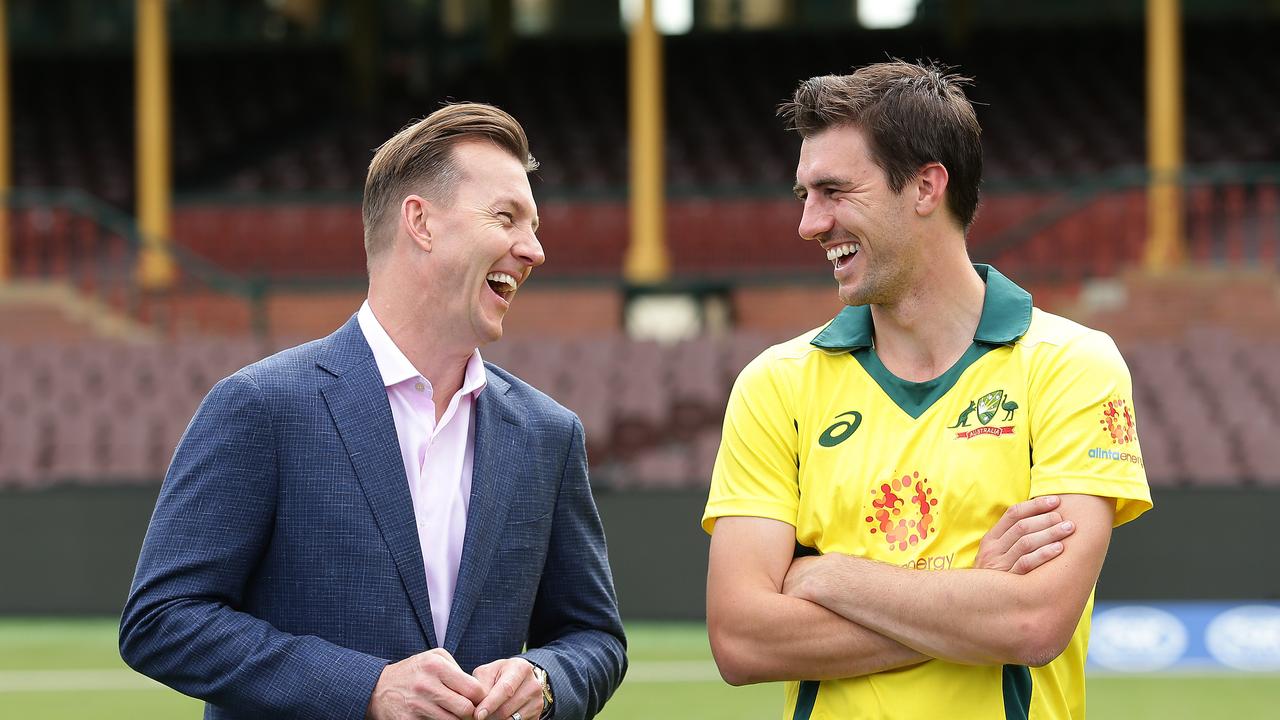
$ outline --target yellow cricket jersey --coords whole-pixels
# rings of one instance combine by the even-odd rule
[[[839,552],[926,571],[972,568],[981,539],[1009,506],[1037,495],[1075,493],[1115,498],[1117,525],[1130,521],[1152,506],[1136,434],[1129,372],[1110,337],[1033,307],[1030,295],[989,266],[977,266],[988,287],[974,342],[955,366],[937,379],[919,384],[892,376],[875,355],[870,307],[847,307],[826,327],[768,349],[741,372],[730,398],[703,526],[710,533],[718,516],[769,517],[795,526],[797,542],[822,552]],[[1080,718],[1084,716],[1084,670],[1092,596],[1066,652],[1045,667],[960,665],[938,660],[858,678],[787,683],[784,718],[824,720],[863,718]]]

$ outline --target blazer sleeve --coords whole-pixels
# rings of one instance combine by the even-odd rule
[[[618,610],[602,525],[589,487],[583,427],[575,415],[554,516],[548,554],[532,615],[527,652],[522,656],[546,670],[554,693],[554,720],[576,720],[594,717],[621,682],[627,668],[626,641]]]
[[[271,417],[261,389],[248,374],[238,373],[218,383],[202,403],[175,452],[147,532],[121,622],[120,653],[132,668],[184,693],[228,709],[266,717],[363,719],[374,687],[386,661],[315,638],[291,635],[239,610],[246,586],[271,536],[277,490],[276,449]]]

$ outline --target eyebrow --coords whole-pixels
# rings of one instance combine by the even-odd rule
[[[812,183],[813,189],[821,189],[827,187],[851,185],[852,181],[847,179],[827,176],[820,178]],[[798,198],[807,193],[807,188],[798,181],[793,185],[793,192]]]

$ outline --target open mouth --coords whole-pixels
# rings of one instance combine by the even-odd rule
[[[517,283],[514,277],[506,273],[500,272],[491,272],[486,277],[487,284],[493,293],[506,302],[510,303],[517,289]]]
[[[853,258],[860,250],[860,244],[855,242],[840,245],[827,250],[827,257],[829,261],[833,262],[834,267],[838,270],[844,267],[851,262]]]

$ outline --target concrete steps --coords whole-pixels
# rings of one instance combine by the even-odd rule
[[[92,339],[144,342],[155,340],[158,335],[151,327],[134,319],[103,301],[80,292],[66,281],[18,280],[0,284],[0,337],[13,344],[23,344],[54,341],[65,342]]]
[[[1221,328],[1245,340],[1274,341],[1280,339],[1280,273],[1266,269],[1225,269],[1192,267],[1158,275],[1134,271],[1118,277],[1092,281],[1085,284],[1076,303],[1064,310],[1064,314],[1087,325],[1107,332],[1121,342],[1179,339],[1189,330],[1206,327]]]

